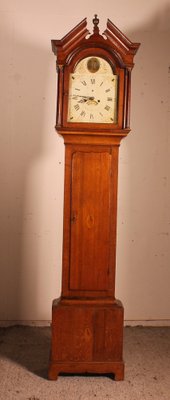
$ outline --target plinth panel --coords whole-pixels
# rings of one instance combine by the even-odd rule
[[[53,305],[52,326],[52,344],[49,374],[49,379],[57,379],[57,375],[62,372],[67,372],[80,373],[78,372],[111,373],[117,375],[117,379],[123,379],[123,370],[124,366],[122,358],[123,326],[123,308],[120,302],[116,302],[107,306],[95,305],[64,305],[59,301],[55,301]]]

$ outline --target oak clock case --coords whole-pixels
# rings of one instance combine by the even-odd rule
[[[62,290],[60,298],[53,301],[52,310],[52,328],[51,351],[48,377],[54,380],[62,373],[112,373],[116,380],[122,380],[124,376],[123,347],[123,304],[115,298],[116,242],[118,156],[120,141],[130,132],[130,97],[131,71],[134,65],[133,60],[139,46],[139,43],[132,43],[108,18],[106,30],[102,36],[99,32],[99,18],[95,15],[93,22],[93,33],[89,36],[86,18],[82,21],[62,39],[52,41],[52,49],[57,58],[58,83],[57,98],[57,111],[56,128],[59,134],[64,137],[65,151],[64,215],[63,238]]]

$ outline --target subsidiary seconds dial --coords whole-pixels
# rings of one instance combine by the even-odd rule
[[[70,74],[68,109],[68,122],[93,123],[117,123],[117,76],[113,74],[110,65],[103,59],[99,57],[89,57],[82,60],[78,65],[74,73]]]

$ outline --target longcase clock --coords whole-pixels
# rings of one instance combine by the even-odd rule
[[[53,301],[52,312],[52,338],[49,371],[49,379],[57,379],[59,373],[113,373],[116,380],[122,380],[124,376],[124,364],[122,355],[123,343],[123,307],[120,301],[115,299],[116,224],[117,211],[118,152],[121,139],[129,134],[130,86],[131,71],[133,67],[133,60],[140,43],[133,43],[109,20],[102,36],[99,32],[99,20],[96,14],[93,20],[93,33],[89,35],[86,19],[82,20],[75,28],[60,40],[52,40],[52,49],[57,58],[58,83],[57,96],[57,111],[56,130],[63,136],[65,145],[65,174],[64,207],[63,257],[62,276],[62,290],[61,297]]]

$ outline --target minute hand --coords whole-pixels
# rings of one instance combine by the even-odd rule
[[[73,97],[77,97],[75,98],[80,97],[86,100],[94,100],[94,96],[90,96],[76,95],[71,96]]]

